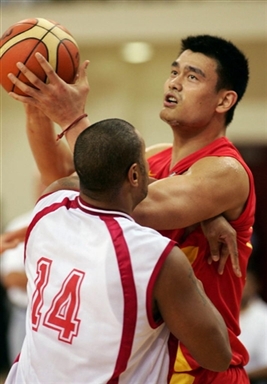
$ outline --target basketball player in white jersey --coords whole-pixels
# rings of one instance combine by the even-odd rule
[[[74,158],[75,166],[79,179],[75,176],[59,180],[48,187],[36,205],[26,238],[25,247],[25,266],[28,279],[28,305],[26,323],[26,335],[20,355],[10,370],[6,383],[50,383],[87,383],[161,384],[168,383],[177,346],[170,336],[170,331],[187,346],[199,363],[210,370],[219,371],[227,369],[231,356],[227,332],[223,319],[204,293],[201,284],[195,277],[189,262],[173,241],[160,235],[154,230],[140,226],[130,216],[135,206],[146,196],[148,181],[144,142],[132,125],[120,119],[109,119],[92,125],[80,134],[75,145]]]

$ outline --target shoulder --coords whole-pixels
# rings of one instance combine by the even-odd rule
[[[71,190],[78,191],[79,189],[79,179],[77,175],[73,175],[68,177],[67,177],[57,180],[54,182],[44,190],[43,195],[44,195],[55,192],[55,191],[64,190]]]
[[[240,162],[240,161],[232,157],[224,156],[208,156],[198,160],[193,164],[191,166],[185,174],[202,174],[211,179],[214,178],[214,179],[223,178],[227,180],[232,179],[235,185],[239,182],[244,182],[248,185],[248,172]]]
[[[49,191],[41,196],[37,202],[34,208],[33,212],[33,216],[34,216],[39,212],[45,209],[49,209],[51,211],[57,208],[70,205],[71,201],[74,201],[79,194],[79,192],[77,191],[65,189],[60,189],[49,192]],[[55,207],[52,210],[51,206]]]
[[[190,168],[208,168],[220,170],[221,169],[222,171],[231,169],[235,170],[242,169],[244,170],[243,164],[241,164],[239,160],[233,157],[227,156],[214,156],[210,155],[199,159],[192,164]]]

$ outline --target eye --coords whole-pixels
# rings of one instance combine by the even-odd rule
[[[190,80],[198,80],[198,78],[193,74],[189,74],[188,77]]]
[[[177,70],[173,69],[172,71],[171,69],[171,75],[173,76],[177,76],[178,74]]]

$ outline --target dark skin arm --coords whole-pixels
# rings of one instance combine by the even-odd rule
[[[207,369],[215,371],[222,371],[228,368],[231,358],[231,351],[228,338],[228,333],[224,322],[220,314],[207,297],[200,282],[196,278],[191,267],[189,262],[181,250],[175,247],[168,256],[161,270],[155,285],[154,292],[155,306],[171,332],[186,346],[192,355],[200,365]]]
[[[267,380],[267,367],[263,367],[263,368],[252,371],[248,373],[249,378],[252,380],[263,379]]]

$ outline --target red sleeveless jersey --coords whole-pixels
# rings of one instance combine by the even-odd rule
[[[172,148],[169,148],[153,156],[149,160],[150,174],[154,178],[159,179],[182,174],[188,170],[195,162],[204,157],[211,156],[217,156],[232,157],[238,160],[242,165],[248,174],[250,185],[250,191],[246,206],[243,212],[237,220],[231,222],[232,227],[236,230],[237,236],[239,255],[239,260],[243,278],[236,277],[233,272],[230,259],[228,259],[223,275],[218,275],[216,263],[208,264],[207,259],[210,253],[209,245],[199,224],[184,240],[183,237],[185,229],[170,230],[161,231],[161,233],[177,242],[190,261],[197,277],[202,281],[205,290],[208,296],[222,315],[227,325],[233,354],[231,364],[233,366],[244,366],[248,361],[248,354],[245,348],[237,338],[240,333],[239,322],[239,311],[242,292],[245,281],[245,277],[248,260],[252,250],[252,247],[250,242],[254,220],[256,198],[253,177],[252,173],[242,158],[236,147],[226,138],[222,137],[210,144],[180,161],[170,170]],[[192,371],[198,369],[198,365],[188,352],[184,346],[180,344],[174,369],[178,372]]]

